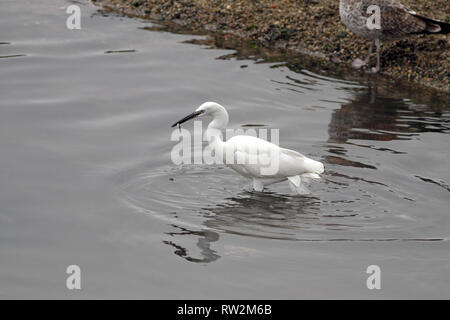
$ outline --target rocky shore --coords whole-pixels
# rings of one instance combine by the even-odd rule
[[[107,9],[169,24],[185,32],[218,34],[244,40],[255,46],[265,48],[274,48],[310,55],[325,65],[333,65],[350,69],[351,61],[357,57],[362,57],[366,55],[369,43],[351,33],[339,19],[339,0],[237,0],[233,1],[201,0],[91,0],[96,4],[100,5]],[[450,39],[448,35],[417,35],[407,39],[382,44],[382,69],[378,77],[396,79],[435,88],[445,92],[450,92],[450,51],[448,47]],[[443,21],[450,22],[450,1],[446,0],[425,1],[421,0],[401,0],[402,3],[422,14]]]

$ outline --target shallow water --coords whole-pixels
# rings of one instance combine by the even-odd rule
[[[450,108],[444,98],[420,98],[421,94],[406,88],[401,90],[381,81],[353,76],[344,77],[296,64],[266,61],[247,52],[211,48],[203,43],[206,37],[157,31],[158,25],[102,12],[86,1],[5,1],[0,4],[1,129],[0,186],[0,298],[289,298],[450,298],[449,215],[449,156]],[[324,179],[310,184],[311,196],[292,196],[286,183],[272,186],[263,194],[250,191],[250,182],[221,166],[191,165],[175,166],[171,161],[170,125],[208,99],[219,102],[229,109],[231,129],[257,124],[280,130],[280,144],[325,163]],[[82,30],[66,30],[66,6],[73,3],[82,7]],[[73,264],[81,266],[82,291],[66,290],[66,267]],[[382,271],[382,290],[366,289],[366,267],[379,264]]]

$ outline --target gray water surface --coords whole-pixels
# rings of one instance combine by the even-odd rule
[[[418,92],[400,90],[372,79],[341,77],[287,63],[269,62],[228,49],[213,49],[201,44],[205,37],[159,31],[156,24],[102,12],[87,1],[3,0],[0,4],[0,256],[0,298],[346,298],[450,298],[449,187],[450,108],[443,99],[420,101]],[[273,186],[264,193],[251,192],[250,182],[224,167],[201,165],[174,165],[171,161],[171,124],[195,109],[201,102],[213,100],[228,107],[231,129],[257,124],[280,130],[280,144],[325,163],[324,179],[310,184],[311,196],[292,196],[286,183]],[[65,8],[74,3],[82,8],[82,30],[67,30]],[[81,267],[83,289],[71,291],[66,288],[66,267],[74,264]],[[377,264],[382,269],[382,290],[366,289],[366,267]]]

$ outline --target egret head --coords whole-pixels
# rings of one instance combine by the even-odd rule
[[[209,115],[214,117],[216,115],[226,112],[225,108],[219,104],[215,102],[205,102],[196,109],[196,112],[202,112],[202,115]]]
[[[183,123],[191,119],[201,116],[210,116],[214,118],[215,119],[221,119],[225,120],[226,118],[226,124],[228,121],[228,114],[225,108],[219,104],[214,102],[206,102],[201,105],[192,113],[180,120],[173,124],[172,127],[174,127]]]

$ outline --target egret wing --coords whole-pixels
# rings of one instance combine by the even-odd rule
[[[324,167],[322,163],[309,158],[295,151],[289,149],[281,148],[280,149],[281,154],[280,159],[280,171],[288,176],[308,174],[310,173],[319,174],[324,171]]]

